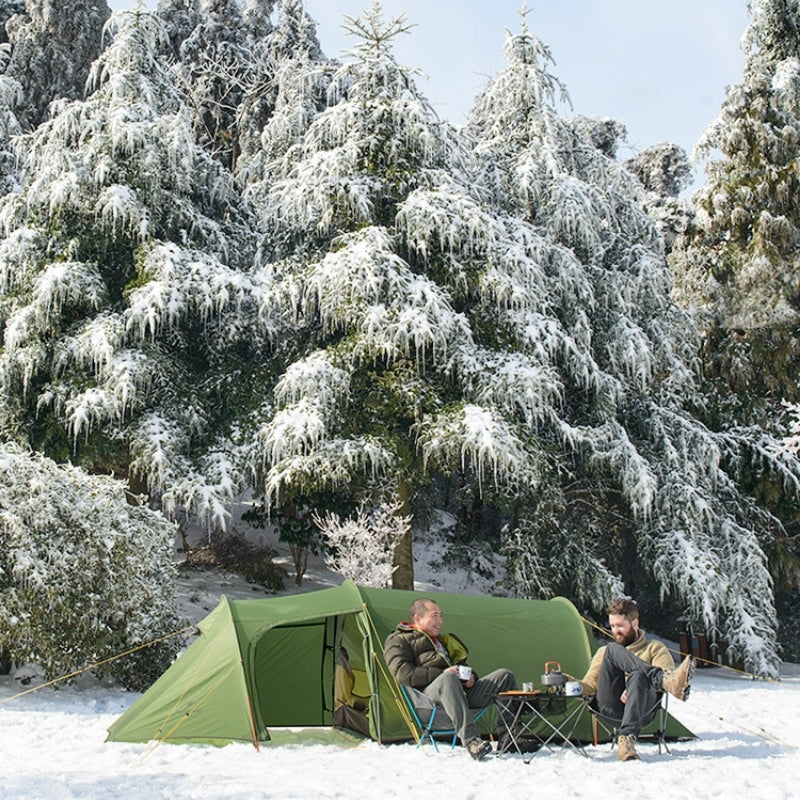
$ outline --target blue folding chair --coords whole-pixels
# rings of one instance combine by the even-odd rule
[[[454,724],[441,705],[424,693],[412,687],[399,685],[400,692],[407,706],[418,732],[417,748],[429,740],[438,753],[436,737],[451,737],[451,749],[455,747],[457,740],[457,732],[454,728]],[[473,709],[473,718],[476,722],[488,711],[489,707],[478,709]]]

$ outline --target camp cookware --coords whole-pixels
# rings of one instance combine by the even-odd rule
[[[549,661],[544,663],[544,673],[541,678],[542,685],[548,687],[562,688],[566,680],[561,668],[560,662],[555,661]]]

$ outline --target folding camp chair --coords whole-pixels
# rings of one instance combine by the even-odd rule
[[[399,689],[416,726],[419,735],[417,746],[419,747],[429,740],[438,753],[436,737],[451,737],[451,749],[455,747],[457,740],[457,732],[454,728],[454,724],[441,705],[423,692],[411,687],[399,685]],[[489,707],[478,709],[470,709],[474,712],[473,718],[476,722],[487,712]]]
[[[666,742],[666,729],[668,718],[668,704],[669,694],[665,692],[660,692],[655,703],[646,716],[652,716],[652,720],[640,732],[639,741],[653,740],[657,743],[659,755],[663,747],[667,753],[672,754]],[[616,741],[617,730],[622,719],[615,719],[604,715],[590,704],[589,709],[593,718],[594,745],[598,744],[600,727],[611,737],[612,747]]]

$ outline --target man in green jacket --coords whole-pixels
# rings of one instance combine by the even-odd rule
[[[440,704],[453,722],[458,735],[472,757],[480,761],[492,750],[490,743],[481,739],[470,709],[487,707],[493,703],[498,693],[517,689],[517,680],[509,669],[498,669],[481,678],[473,671],[466,680],[460,679],[458,666],[467,664],[468,649],[456,635],[440,633],[443,619],[441,610],[437,603],[427,598],[421,598],[411,603],[408,611],[409,621],[400,623],[386,639],[384,653],[388,667],[399,684],[420,690]]]
[[[616,641],[596,651],[585,677],[580,681],[582,694],[595,696],[591,704],[601,716],[618,723],[618,756],[621,761],[638,760],[635,745],[641,730],[654,718],[660,693],[666,691],[682,701],[687,699],[695,666],[694,658],[687,656],[676,669],[671,653],[662,642],[645,638],[645,633],[639,626],[639,611],[635,602],[626,597],[613,602],[607,609],[612,637]]]

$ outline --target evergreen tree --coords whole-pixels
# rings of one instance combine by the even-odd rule
[[[304,130],[313,115],[325,107],[325,90],[327,82],[315,68],[326,62],[317,39],[315,22],[306,13],[304,0],[282,0],[274,29],[267,38],[255,42],[252,48],[251,64],[244,86],[244,96],[237,113],[238,144],[240,156],[236,164],[236,173],[247,182],[265,177],[262,172],[264,159],[271,161],[274,149],[285,144],[285,127],[295,131]],[[298,112],[299,117],[294,120],[285,117]]]
[[[23,140],[21,190],[4,198],[0,210],[5,237],[0,246],[0,316],[3,322],[0,356],[1,424],[3,435],[22,440],[60,460],[68,457],[91,468],[138,478],[171,509],[183,507],[223,524],[241,482],[248,439],[241,423],[261,402],[259,344],[254,321],[258,294],[244,268],[253,262],[252,223],[229,174],[194,142],[191,121],[158,57],[162,26],[139,8],[114,15],[109,23],[110,44],[92,69],[95,90],[87,100],[61,103],[51,119]]]
[[[648,215],[655,220],[659,231],[663,238],[667,254],[671,252],[675,244],[676,239],[687,231],[693,219],[693,212],[689,202],[679,197],[680,192],[690,184],[691,166],[685,151],[676,144],[664,142],[648,148],[625,162],[625,167],[639,179],[645,189],[643,208]]]
[[[15,111],[22,97],[22,88],[18,82],[4,74],[0,74],[0,196],[4,195],[17,186],[17,165],[12,140],[16,136],[22,132]],[[10,47],[6,44],[0,44],[0,68],[4,67],[10,55]]]
[[[717,635],[731,658],[744,658],[754,671],[776,675],[775,614],[764,546],[780,523],[737,490],[735,466],[741,441],[711,432],[691,411],[701,402],[692,362],[697,335],[689,319],[670,300],[670,278],[657,228],[641,211],[642,185],[558,115],[556,105],[565,89],[550,71],[551,52],[528,30],[524,11],[521,34],[507,37],[506,53],[510,63],[478,98],[470,123],[481,168],[481,182],[497,203],[532,226],[527,241],[536,243],[516,273],[501,263],[506,302],[501,319],[519,351],[550,376],[553,413],[536,421],[533,432],[542,445],[560,454],[558,479],[529,497],[509,549],[518,566],[516,585],[534,591],[551,575],[548,589],[566,587],[570,594],[601,607],[601,595],[615,587],[608,568],[624,577],[629,592],[647,594],[649,574],[661,599],[674,595],[674,603]],[[773,463],[780,476],[797,486],[798,465]]]
[[[91,65],[102,49],[101,34],[103,26],[110,14],[106,0],[27,0],[25,4],[26,14],[13,16],[6,26],[9,40],[13,47],[12,56],[5,73],[22,85],[23,99],[17,110],[17,116],[24,130],[31,130],[48,117],[48,106],[53,100],[82,98]]]
[[[495,256],[516,246],[514,223],[497,220],[474,199],[456,165],[468,158],[448,126],[442,123],[416,88],[412,72],[398,65],[391,52],[393,40],[409,28],[403,16],[385,22],[378,3],[361,17],[345,22],[358,44],[334,74],[328,92],[332,105],[305,125],[306,106],[285,109],[280,142],[264,168],[265,180],[252,186],[267,233],[264,249],[274,259],[262,269],[275,279],[263,310],[266,320],[281,315],[294,320],[295,331],[284,372],[275,388],[276,414],[263,425],[259,438],[260,473],[267,504],[279,505],[299,494],[313,496],[333,489],[349,495],[353,502],[389,500],[400,503],[404,513],[431,475],[462,472],[479,493],[493,488],[537,481],[535,465],[546,458],[534,448],[516,410],[519,403],[532,416],[548,414],[548,396],[536,396],[523,380],[530,366],[510,352],[491,353],[477,342],[490,311],[475,300],[489,250]],[[396,551],[395,587],[414,585],[409,536]]]
[[[157,15],[163,26],[167,37],[163,44],[165,48],[165,56],[171,61],[179,61],[181,48],[184,41],[189,38],[200,23],[201,16],[200,7],[201,0],[158,0]]]
[[[742,39],[745,56],[743,83],[729,88],[720,113],[705,132],[696,149],[696,157],[705,159],[707,181],[693,199],[698,217],[683,253],[675,257],[672,262],[679,299],[686,304],[695,302],[707,308],[721,327],[745,330],[797,324],[800,293],[797,280],[800,227],[798,155],[800,146],[800,5],[797,0],[749,0],[751,22]]]
[[[782,520],[762,542],[770,561],[782,622],[795,612],[797,587],[800,583],[800,560],[796,542],[798,511],[796,482],[783,478],[773,462],[784,427],[783,401],[798,402],[800,342],[798,311],[797,250],[800,222],[797,203],[800,130],[800,5],[794,0],[752,0],[748,4],[750,23],[741,41],[745,55],[742,83],[728,89],[718,118],[711,123],[696,148],[696,156],[704,161],[708,180],[695,196],[696,218],[670,255],[678,301],[695,311],[704,331],[703,354],[706,403],[703,411],[710,424],[730,436],[741,486]],[[800,653],[800,640],[796,624],[781,624],[780,635],[785,655]]]
[[[25,14],[25,0],[5,0],[0,7],[0,44],[5,44],[9,42],[8,36],[6,30],[6,24],[10,18],[17,14]]]

